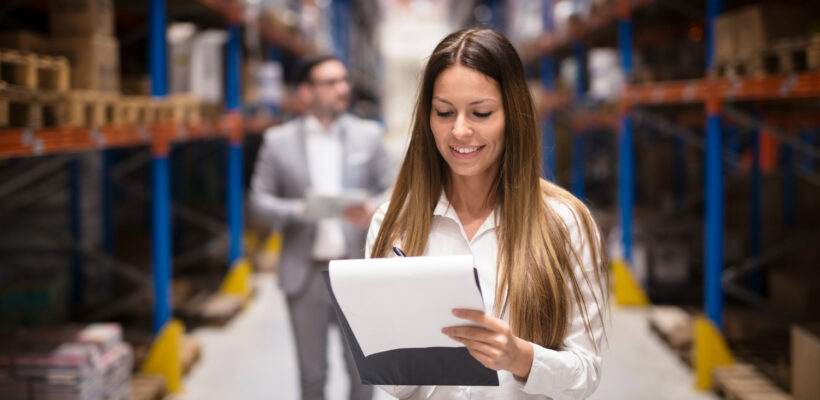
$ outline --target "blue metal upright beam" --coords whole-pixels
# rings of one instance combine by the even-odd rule
[[[169,173],[168,156],[168,145],[165,138],[155,138],[152,153],[152,253],[154,288],[154,305],[153,328],[156,336],[171,318],[171,307],[170,284],[172,275],[171,268],[171,233]],[[160,97],[167,95],[166,17],[165,0],[150,0],[149,19],[149,63],[153,96]]]
[[[227,165],[226,201],[229,238],[228,268],[231,268],[242,255],[243,209],[242,161],[243,157],[243,146],[241,132],[234,132],[231,136],[229,142]],[[240,80],[241,47],[239,29],[238,25],[231,25],[229,29],[229,36],[227,56],[227,91],[228,95],[226,101],[228,112],[236,116],[241,121]]]
[[[332,21],[333,45],[336,56],[340,58],[345,65],[349,65],[350,43],[351,0],[332,0]]]
[[[542,142],[543,164],[544,177],[548,180],[555,181],[556,166],[555,141],[555,125],[552,110],[547,110],[542,115],[541,123],[542,125]],[[540,69],[542,90],[554,94],[555,90],[555,61],[552,54],[546,54],[541,57],[540,64]],[[554,34],[553,0],[542,0],[542,17],[543,31],[548,34]]]
[[[585,132],[581,131],[574,131],[572,142],[572,158],[571,189],[572,193],[578,198],[583,200],[585,195],[584,158]],[[573,55],[577,63],[576,80],[574,90],[574,100],[576,105],[580,106],[584,104],[586,89],[586,46],[577,40],[572,46]]]
[[[502,33],[504,29],[504,0],[489,0],[489,6],[491,13],[491,19],[490,24],[492,29]]]
[[[239,25],[235,24],[231,24],[228,28],[229,35],[226,50],[226,108],[229,113],[239,111],[241,106],[240,101],[241,53],[241,33]]]
[[[722,327],[722,319],[724,302],[722,283],[723,261],[724,203],[722,131],[720,112],[720,100],[714,97],[707,100],[707,127],[705,149],[706,200],[705,209],[706,216],[705,253],[705,272],[704,276],[705,302],[707,316],[717,327]],[[714,64],[714,31],[715,19],[722,9],[722,0],[707,0],[707,63],[706,68],[710,75]]]
[[[148,57],[152,96],[160,97],[167,95],[167,61],[166,38],[166,11],[165,0],[150,0],[149,15],[149,53]]]
[[[707,120],[705,169],[706,173],[706,196],[705,275],[705,302],[707,315],[718,327],[722,326],[723,299],[722,280],[723,259],[724,187],[723,183],[722,158],[721,118],[717,111],[710,110]]]
[[[153,154],[152,169],[152,252],[154,287],[155,291],[154,308],[154,333],[158,334],[171,317],[171,301],[170,284],[172,275],[171,268],[171,245],[170,192],[168,151],[155,150]]]
[[[622,230],[623,257],[631,263],[632,237],[632,220],[634,201],[634,175],[633,132],[631,112],[628,104],[622,111],[620,126],[619,153],[619,189],[620,219]],[[619,22],[619,42],[620,60],[626,82],[631,75],[632,65],[632,22],[627,12],[622,10]]]
[[[706,64],[707,72],[711,73],[713,71],[714,63],[715,37],[715,20],[722,11],[723,9],[723,0],[707,0],[707,20],[706,33],[707,35],[705,44],[706,48]]]

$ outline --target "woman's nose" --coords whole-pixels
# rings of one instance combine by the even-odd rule
[[[471,127],[467,123],[466,118],[462,115],[458,115],[455,120],[454,125],[452,130],[452,134],[457,138],[465,138],[471,136],[473,132]]]

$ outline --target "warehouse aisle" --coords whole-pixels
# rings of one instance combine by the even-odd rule
[[[215,400],[232,398],[251,400],[289,400],[298,398],[296,363],[283,295],[279,291],[273,275],[257,275],[256,280],[257,295],[249,307],[226,327],[197,329],[193,333],[203,344],[203,358],[193,369],[185,382],[186,390],[181,400]],[[712,393],[698,394],[692,390],[692,373],[648,329],[645,312],[619,309],[613,313],[609,337],[610,346],[606,351],[602,384],[592,399],[650,399],[654,400],[717,399]],[[341,337],[334,330],[330,345],[330,368],[328,386],[328,400],[342,400],[346,398],[347,384],[341,354]],[[378,390],[373,400],[384,400],[392,398]]]
[[[255,277],[256,295],[249,307],[223,328],[201,328],[192,332],[202,343],[203,351],[201,360],[194,367],[185,381],[185,393],[177,398],[181,400],[211,400],[232,399],[255,400],[283,400],[298,399],[298,378],[295,351],[284,298],[271,274],[262,274]],[[329,349],[329,373],[327,386],[328,400],[346,400],[347,382],[342,357],[342,343],[338,331],[334,329],[331,333]],[[391,397],[379,391],[373,400],[387,400]]]

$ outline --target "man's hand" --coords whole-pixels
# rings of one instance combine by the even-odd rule
[[[344,209],[342,214],[343,218],[359,228],[366,229],[368,228],[373,214],[375,210],[370,204],[369,201],[361,205],[351,206]]]
[[[464,344],[472,356],[483,365],[494,370],[508,370],[521,379],[527,380],[533,360],[533,350],[530,343],[513,335],[509,326],[505,321],[488,315],[481,311],[461,309],[453,309],[453,315],[479,325],[479,327],[471,326],[460,326],[444,328],[442,332],[455,340]]]

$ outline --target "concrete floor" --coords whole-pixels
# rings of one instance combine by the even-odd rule
[[[211,400],[232,399],[259,400],[298,399],[298,382],[295,357],[284,298],[276,285],[274,275],[260,275],[255,278],[257,294],[251,305],[225,327],[197,329],[191,333],[203,343],[202,358],[185,380],[185,392],[177,398],[184,400]],[[657,337],[649,332],[645,312],[633,310],[617,309],[612,312],[612,324],[609,328],[609,346],[604,357],[602,383],[592,399],[650,399],[654,400],[673,399],[718,399],[710,393],[697,393],[692,388],[692,373],[665,346]],[[343,365],[341,336],[335,331],[331,333],[329,361],[330,369],[326,391],[329,400],[344,400],[347,392],[346,373]],[[378,390],[373,400],[386,400],[392,397]]]

